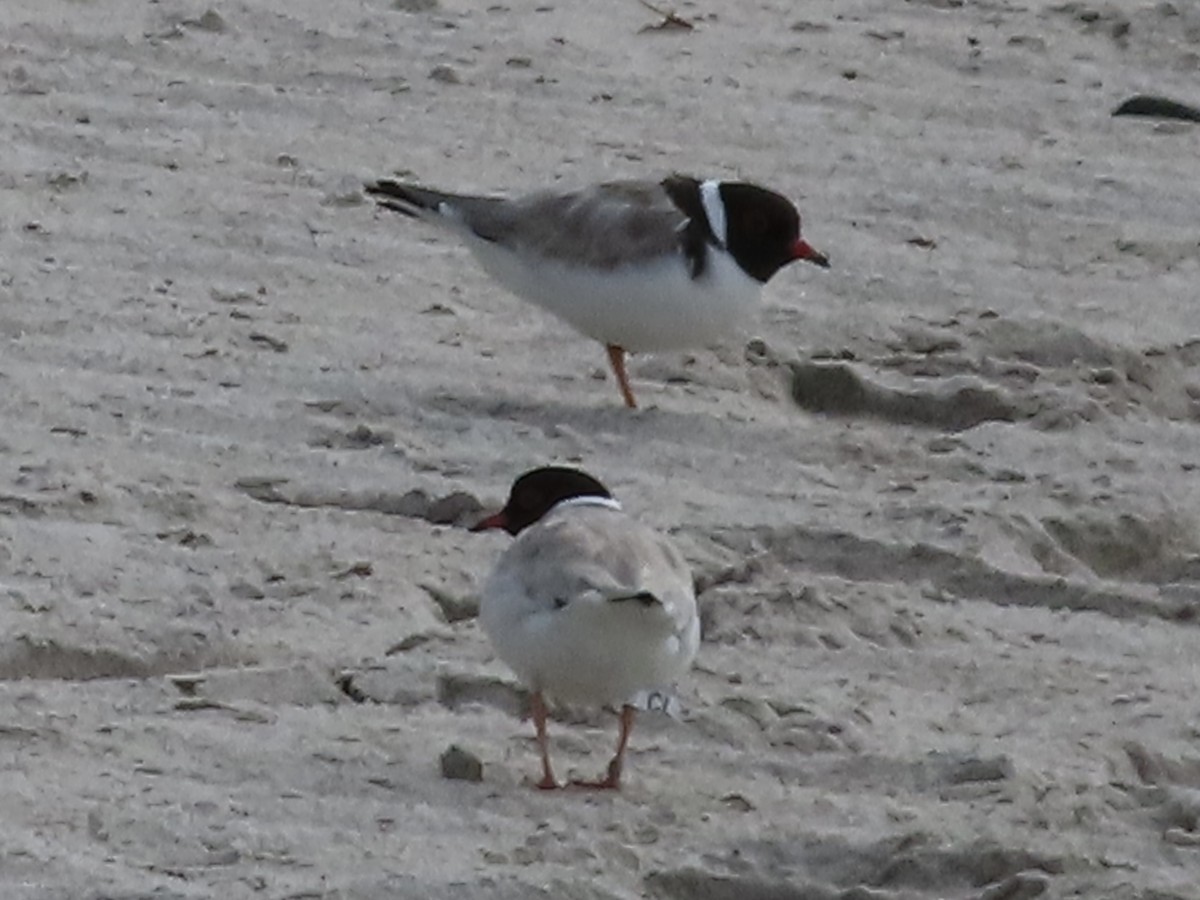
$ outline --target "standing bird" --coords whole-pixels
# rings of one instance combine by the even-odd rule
[[[637,407],[625,369],[625,353],[707,346],[735,330],[760,299],[762,286],[783,266],[800,259],[828,268],[828,258],[801,238],[799,213],[787,197],[753,184],[673,175],[659,182],[619,181],[565,193],[544,191],[513,199],[452,194],[384,179],[365,187],[386,208],[449,228],[465,242],[486,272],[511,292],[557,315],[582,334],[603,343],[626,406]]]
[[[527,472],[516,479],[504,509],[478,523],[472,531],[500,528],[517,538],[500,558],[483,588],[479,620],[498,654],[532,691],[531,709],[542,761],[541,789],[560,788],[552,770],[546,731],[546,694],[566,703],[620,706],[620,732],[616,752],[603,779],[573,785],[614,790],[619,787],[626,747],[641,697],[668,690],[688,670],[699,646],[700,630],[690,570],[676,549],[660,535],[626,515],[604,485],[579,469],[549,466]]]

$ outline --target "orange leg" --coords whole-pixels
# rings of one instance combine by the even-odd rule
[[[609,361],[625,403],[628,408],[638,408],[629,384],[625,366],[625,359],[626,351],[621,347],[607,343],[606,348]]]
[[[541,692],[536,690],[532,695],[531,702],[531,712],[535,727],[543,768],[542,780],[535,784],[537,788],[544,790],[552,790],[560,787],[553,774],[550,759],[546,724],[547,720],[547,710]]]
[[[576,781],[570,782],[573,786],[593,789],[616,790],[620,788],[620,780],[623,769],[623,760],[628,741],[634,724],[636,712],[634,707],[626,705],[622,707],[620,715],[620,730],[616,753],[608,765],[606,777],[598,781]]]

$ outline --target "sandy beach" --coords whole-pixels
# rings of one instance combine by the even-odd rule
[[[249,0],[15,0],[0,7],[0,854],[4,900],[259,897],[274,900],[1027,900],[1197,900],[1200,891],[1200,125],[1110,115],[1135,93],[1200,105],[1200,9],[1188,3],[759,0],[670,6],[694,28],[670,28],[637,1]],[[370,203],[363,181],[398,176],[453,190],[505,193],[675,172],[759,181],[793,198],[831,270],[792,265],[770,282],[754,329],[711,349],[633,357],[630,372],[642,409],[624,409],[600,346],[494,285],[453,239]],[[475,623],[480,584],[510,538],[464,528],[501,503],[517,473],[550,463],[582,466],[605,481],[632,514],[672,536],[695,571],[705,636],[677,719],[641,717],[621,793],[534,791],[538,762],[524,693]],[[551,728],[562,775],[599,774],[616,738],[610,712],[560,709]],[[482,763],[482,780],[445,778],[440,759],[454,745]]]

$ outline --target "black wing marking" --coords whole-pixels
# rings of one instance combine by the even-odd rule
[[[688,218],[681,231],[679,238],[681,247],[688,262],[692,280],[698,279],[705,272],[710,246],[717,246],[717,240],[704,210],[700,192],[700,181],[693,177],[675,174],[662,181],[662,186],[678,209]]]
[[[607,598],[610,602],[616,603],[632,601],[636,601],[641,603],[645,606],[651,606],[655,604],[660,604],[661,600],[654,594],[646,589],[633,594],[618,596]]]

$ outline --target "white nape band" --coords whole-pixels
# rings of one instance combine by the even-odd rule
[[[585,496],[575,496],[560,501],[554,505],[553,509],[558,509],[575,506],[599,506],[619,511],[621,510],[621,505],[617,500],[611,497],[605,497],[593,495],[587,495]]]
[[[724,203],[720,194],[720,182],[715,180],[706,180],[701,183],[699,188],[702,207],[707,218],[711,230],[719,245],[723,248],[727,246],[727,227]]]

